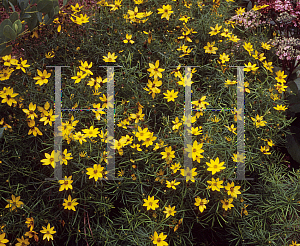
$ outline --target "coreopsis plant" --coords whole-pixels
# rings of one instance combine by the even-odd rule
[[[15,41],[15,53],[0,60],[0,113],[0,182],[3,197],[1,215],[4,223],[0,224],[2,243],[6,243],[5,236],[15,243],[30,244],[46,239],[55,245],[132,245],[209,245],[214,241],[243,243],[265,245],[272,240],[275,246],[297,241],[297,224],[283,230],[275,225],[282,223],[282,203],[290,209],[285,214],[288,222],[296,218],[298,195],[296,181],[283,188],[289,191],[294,200],[284,196],[276,197],[277,179],[283,178],[282,164],[276,150],[283,140],[284,128],[291,122],[285,118],[284,109],[288,108],[283,92],[286,88],[286,71],[273,72],[273,66],[278,66],[266,35],[250,35],[239,32],[233,23],[226,22],[232,13],[243,15],[244,11],[233,1],[190,2],[180,1],[166,4],[160,1],[122,1],[76,4],[71,2],[61,9],[54,24],[43,26],[24,37],[24,42]],[[268,205],[277,211],[270,216],[271,223],[258,213],[268,213]],[[237,179],[241,173],[241,164],[245,166],[244,178],[252,177],[256,180]],[[262,190],[275,199],[269,203],[258,191]],[[20,195],[24,204],[10,199],[11,193]],[[274,227],[267,233],[257,232],[257,223],[261,228]],[[244,77],[244,85],[240,85],[240,71]],[[242,140],[245,148],[236,150]],[[8,211],[9,203],[18,209]],[[238,104],[243,93],[243,108]],[[236,220],[245,234],[241,235]],[[241,124],[245,129],[241,135]]]

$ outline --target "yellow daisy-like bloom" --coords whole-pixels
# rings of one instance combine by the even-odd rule
[[[44,163],[41,165],[50,165],[54,168],[55,168],[54,153],[55,153],[54,150],[50,153],[52,154],[50,155],[47,153],[45,153],[45,155],[46,159],[43,159],[40,161]]]
[[[235,198],[237,198],[237,195],[242,193],[239,190],[241,186],[234,186],[234,182],[230,183],[232,184],[228,183],[227,184],[225,187],[225,188],[227,191],[228,195],[230,195]]]
[[[107,56],[102,56],[105,58],[103,60],[106,62],[116,62],[116,60],[114,60],[118,57],[114,55],[116,54],[114,53],[111,54],[109,51]]]
[[[206,53],[212,54],[216,54],[216,50],[218,50],[218,48],[216,47],[214,47],[215,41],[214,41],[211,43],[207,42],[207,46],[204,46],[205,52]]]
[[[49,242],[51,238],[53,241],[53,236],[51,235],[56,233],[57,232],[53,230],[54,228],[55,227],[50,227],[50,223],[49,222],[46,229],[43,225],[42,228],[44,229],[39,231],[44,234],[45,234],[43,237],[43,241],[46,237]]]
[[[16,197],[13,195],[12,194],[12,199],[10,200],[11,199],[7,199],[8,203],[5,208],[11,208],[11,210],[13,210],[17,208],[21,207],[25,204],[21,201],[20,200],[20,196]]]
[[[63,202],[64,209],[66,209],[76,211],[75,206],[79,204],[77,201],[76,203],[77,199],[72,199],[70,195],[68,195],[68,199],[64,199],[64,204]]]
[[[269,155],[272,153],[270,152],[269,151],[269,146],[261,146],[260,151],[264,154]]]
[[[244,71],[249,71],[247,72],[251,71],[255,71],[260,67],[256,67],[256,64],[252,64],[249,62],[248,61],[248,65],[244,64],[246,68],[244,68]]]
[[[222,165],[226,162],[223,162],[219,163],[219,159],[217,156],[216,160],[214,160],[210,159],[210,163],[208,162],[205,163],[209,166],[208,167],[207,171],[211,171],[212,172],[212,176],[213,175],[218,172],[221,171],[221,170],[226,168],[226,167]]]
[[[133,44],[134,42],[132,39],[131,41],[132,35],[126,34],[126,39],[122,41],[125,43],[131,42],[129,43]]]
[[[233,198],[229,198],[227,201],[227,199],[221,200],[222,205],[223,203],[222,208],[224,208],[226,212],[227,210],[232,208],[233,207],[235,206],[232,204]]]
[[[147,210],[151,210],[150,209],[154,210],[160,206],[157,204],[159,201],[160,200],[155,200],[153,195],[151,198],[148,194],[148,199],[143,199],[145,203],[142,205],[147,207]]]
[[[87,168],[87,175],[89,175],[89,179],[94,178],[96,182],[99,179],[97,178],[101,178],[103,177],[103,173],[104,167],[103,167],[99,164],[94,164],[93,168]]]
[[[170,205],[167,207],[165,207],[165,211],[162,212],[166,213],[166,217],[167,219],[170,215],[173,216],[174,216],[176,212],[175,210],[175,206],[171,207]]]
[[[205,208],[206,210],[206,204],[210,201],[205,199],[207,198],[201,199],[199,198],[201,197],[196,197],[195,200],[196,202],[193,204],[199,207],[199,211],[202,213],[204,210]]]
[[[36,116],[37,118],[37,116],[34,111],[35,111],[36,107],[36,104],[33,104],[32,101],[29,105],[29,109],[22,109],[24,113],[25,112],[27,116],[27,118],[28,118],[32,119],[33,121]]]
[[[162,233],[161,232],[158,236],[158,234],[155,230],[153,237],[152,236],[153,244],[154,244],[158,246],[168,246],[168,243],[164,241],[166,239],[167,235],[165,235]]]
[[[219,33],[221,28],[222,28],[222,26],[218,26],[218,24],[216,24],[216,26],[214,28],[212,27],[209,28],[213,31],[209,32],[210,36],[213,36]]]
[[[286,79],[287,75],[284,75],[284,71],[279,70],[279,71],[276,72],[277,77],[274,78],[276,79],[278,83],[286,83],[285,77]]]
[[[241,15],[245,12],[245,8],[241,8],[241,6],[239,9],[235,10],[236,14],[237,15]]]
[[[158,59],[155,63],[155,65],[151,63],[149,63],[150,68],[146,70],[149,72],[150,72],[149,78],[150,77],[154,76],[154,79],[158,79],[156,78],[158,77],[162,78],[162,73],[160,72],[162,72],[166,69],[159,68],[159,61]]]
[[[271,46],[269,44],[265,43],[262,42],[261,45],[262,48],[268,50],[272,49],[271,48]]]
[[[174,88],[172,91],[167,90],[167,93],[162,93],[166,96],[163,98],[167,99],[168,102],[173,101],[175,102],[175,98],[179,97],[177,96],[178,92],[174,92]]]
[[[59,189],[59,191],[67,190],[69,189],[73,189],[72,184],[73,180],[72,182],[72,176],[67,177],[66,175],[64,179],[65,180],[58,180],[58,181],[61,185]]]
[[[288,108],[286,106],[282,105],[277,105],[276,107],[272,107],[276,110],[280,111],[284,111]]]
[[[195,182],[194,176],[196,176],[197,175],[196,168],[192,168],[191,171],[189,167],[185,168],[187,169],[180,169],[181,173],[182,176],[186,177],[186,182],[190,180],[193,182]]]
[[[87,61],[84,62],[84,63],[81,61],[80,60],[81,66],[79,66],[79,69],[87,74],[93,75],[93,73],[88,69],[92,67],[92,61],[89,65]]]
[[[38,68],[37,71],[37,72],[39,76],[32,78],[35,80],[36,80],[38,81],[34,84],[37,84],[41,86],[41,85],[49,83],[48,82],[48,78],[50,78],[51,74],[52,73],[47,73],[47,72],[45,69],[42,73]]]
[[[207,183],[210,185],[206,188],[213,190],[211,191],[220,191],[220,188],[224,188],[225,187],[221,184],[225,181],[221,180],[220,182],[219,178],[216,179],[216,181],[213,177],[211,181],[208,180]]]
[[[75,21],[71,16],[70,18],[73,22],[79,25],[81,25],[85,23],[88,23],[89,21],[89,17],[87,17],[86,13],[83,17],[83,14],[80,14],[80,16],[76,16],[73,14],[71,15],[77,19]]]
[[[230,60],[229,55],[227,55],[224,53],[222,54],[220,54],[220,58],[218,59],[220,59],[222,63],[226,63],[225,62]]]
[[[15,97],[20,94],[18,93],[13,93],[13,88],[8,87],[7,89],[5,86],[3,90],[6,91],[1,93],[0,92],[0,97],[2,97],[3,98],[1,102],[1,103],[5,103],[5,102],[10,106],[13,104],[11,103],[16,103],[16,100],[12,97]]]
[[[297,241],[292,241],[292,242],[293,243],[288,246],[300,246],[300,244],[297,243]]]
[[[156,9],[158,10],[158,14],[162,14],[161,19],[164,18],[166,18],[168,21],[170,16],[174,11],[171,11],[172,7],[171,5],[163,5],[163,7],[161,8]]]
[[[227,88],[228,85],[232,85],[237,84],[237,81],[232,81],[227,79],[224,84]]]
[[[5,233],[2,233],[0,236],[0,246],[5,246],[5,243],[8,243],[10,241],[7,239],[5,239]]]
[[[15,246],[26,246],[30,244],[29,239],[24,239],[23,235],[21,238],[17,238],[18,243],[15,244]]]
[[[71,79],[75,79],[75,82],[73,83],[78,83],[89,74],[82,72],[84,71],[78,71],[76,76],[71,77]]]
[[[252,117],[251,118],[254,122],[254,124],[256,125],[256,129],[257,128],[261,126],[265,126],[265,123],[268,123],[265,121],[263,121],[263,116],[256,115],[256,119]]]
[[[253,47],[251,43],[249,42],[250,43],[246,43],[243,45],[244,49],[248,51],[249,53],[249,54],[253,51]]]
[[[166,180],[167,188],[171,188],[175,190],[176,190],[176,185],[179,185],[180,183],[181,182],[176,182],[176,179],[172,181],[171,182]]]

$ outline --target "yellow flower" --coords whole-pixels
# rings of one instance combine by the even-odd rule
[[[153,244],[154,244],[158,246],[168,246],[168,243],[164,241],[166,239],[167,235],[163,235],[163,233],[160,233],[158,236],[158,234],[155,230],[153,237],[152,236]]]
[[[50,165],[54,168],[55,167],[54,154],[55,153],[54,150],[50,153],[52,154],[50,155],[47,153],[45,153],[45,155],[46,159],[43,159],[40,161],[44,163],[41,165]]]
[[[194,205],[198,206],[201,213],[203,212],[206,207],[206,204],[210,201],[205,199],[207,198],[201,199],[199,198],[201,197],[196,197],[195,199],[196,203],[195,201]]]
[[[25,204],[21,201],[20,200],[20,196],[16,197],[13,195],[12,194],[12,199],[10,200],[11,199],[7,199],[8,203],[5,208],[11,208],[13,210],[17,208],[21,207]]]
[[[87,61],[84,62],[84,63],[81,61],[80,60],[81,66],[79,66],[79,69],[84,72],[85,72],[87,76],[89,74],[92,75],[94,74],[88,69],[92,67],[92,61],[89,65]]]
[[[33,217],[29,218],[26,218],[25,224],[26,222],[28,229],[30,227],[31,232],[32,231],[34,227],[34,221]]]
[[[56,121],[55,120],[56,117],[57,119],[58,115],[53,115],[53,111],[51,108],[49,112],[48,111],[44,111],[44,113],[43,111],[44,117],[43,117],[39,120],[43,122],[44,120],[44,124],[45,126],[48,122],[50,126],[52,126],[52,122]]]
[[[122,0],[115,0],[115,3],[113,4],[109,4],[108,6],[112,7],[111,10],[112,11],[114,11],[120,8],[121,6]]]
[[[220,59],[222,63],[226,63],[225,62],[230,60],[229,55],[227,55],[224,53],[221,55],[220,53],[220,58],[218,59]]]
[[[166,180],[167,188],[171,188],[175,190],[176,190],[176,185],[179,185],[180,183],[181,182],[176,182],[176,179],[172,181],[171,182]]]
[[[188,21],[191,17],[189,17],[185,15],[178,20],[180,20],[185,22],[186,24]]]
[[[83,129],[83,131],[85,134],[85,136],[90,138],[93,137],[97,137],[97,134],[101,133],[97,130],[99,130],[99,128],[95,128],[95,130],[92,125],[89,129]]]
[[[46,229],[43,225],[42,228],[44,229],[39,231],[44,234],[45,234],[43,237],[43,241],[46,237],[48,241],[51,239],[53,240],[53,238],[52,234],[54,234],[57,232],[53,230],[55,228],[53,227],[50,228],[50,224],[49,222]]]
[[[132,39],[131,41],[132,35],[126,34],[126,39],[122,41],[125,43],[131,42],[129,43],[133,44],[134,42]]]
[[[190,180],[193,182],[195,182],[194,176],[196,176],[197,175],[196,168],[192,168],[191,171],[189,167],[185,168],[187,169],[180,169],[181,173],[181,175],[186,177],[186,182]]]
[[[263,64],[264,67],[272,73],[274,71],[271,69],[275,67],[272,66],[272,62],[270,62],[264,61]]]
[[[286,88],[289,86],[285,86],[282,82],[281,84],[276,83],[278,84],[274,85],[276,89],[278,92],[279,93],[281,93],[285,91],[285,87]]]
[[[71,79],[75,79],[75,82],[73,83],[78,83],[89,74],[85,73],[82,72],[84,71],[78,71],[76,76],[71,77]]]
[[[69,189],[73,189],[72,184],[73,180],[72,182],[72,176],[67,177],[66,175],[64,179],[65,180],[58,180],[58,181],[61,185],[59,189],[59,191],[67,190]]]
[[[74,14],[77,14],[75,13],[80,12],[83,7],[84,6],[79,6],[79,5],[77,2],[75,6],[71,5],[71,8]]]
[[[224,84],[227,88],[228,85],[232,85],[237,84],[237,81],[232,81],[227,79]]]
[[[235,134],[238,134],[234,131],[236,131],[236,129],[233,124],[229,127],[225,125],[224,126],[231,132]]]
[[[38,69],[37,68],[37,72],[39,76],[32,78],[35,80],[39,80],[34,84],[37,84],[41,86],[41,85],[49,83],[48,82],[48,78],[50,78],[51,74],[52,73],[47,73],[46,69],[45,71],[44,69],[43,73]]]
[[[81,145],[84,140],[84,142],[88,142],[84,139],[88,136],[82,134],[81,132],[77,132],[74,136],[73,134],[74,139],[79,141],[80,143]]]
[[[274,78],[276,79],[278,83],[285,83],[286,81],[287,80],[283,79],[287,77],[287,75],[284,75],[284,71],[279,70],[279,71],[276,72],[277,77]]]
[[[155,79],[158,77],[162,78],[162,73],[160,72],[162,72],[166,69],[159,68],[159,61],[158,59],[155,63],[155,65],[151,63],[149,63],[150,68],[146,70],[149,72],[150,72],[149,78],[150,77],[154,76],[154,80]]]
[[[18,243],[15,244],[15,246],[25,246],[30,244],[29,239],[24,239],[23,235],[20,240],[20,238],[17,238]]]
[[[103,177],[103,173],[104,167],[100,167],[102,166],[99,164],[94,164],[93,168],[87,168],[87,173],[85,174],[89,175],[89,179],[94,178],[96,182],[99,179],[97,178],[101,178]]]
[[[16,103],[16,100],[12,97],[15,97],[20,94],[18,93],[13,93],[13,88],[7,87],[9,88],[4,87],[5,92],[0,94],[0,97],[4,98],[2,99],[1,103],[5,103],[5,102],[10,106],[13,104],[11,103]]]
[[[237,195],[242,193],[239,190],[241,186],[234,186],[234,182],[230,183],[232,184],[228,183],[227,184],[225,187],[225,188],[227,191],[228,195],[230,195],[235,198],[237,198]]]
[[[148,194],[148,199],[143,199],[145,203],[142,205],[147,207],[147,210],[151,210],[150,209],[154,210],[160,206],[157,203],[160,201],[158,200],[154,200],[154,196],[150,197]]]
[[[269,146],[261,146],[260,151],[264,154],[269,155],[272,153],[267,151],[269,151]]]
[[[219,159],[217,156],[216,160],[210,159],[210,163],[208,162],[205,163],[208,165],[207,171],[211,171],[212,172],[212,176],[213,175],[218,172],[221,171],[221,170],[227,168],[222,165],[226,162],[223,162],[219,163]]]
[[[176,102],[175,101],[174,99],[178,97],[178,95],[177,97],[178,92],[174,92],[174,88],[172,91],[167,90],[167,93],[162,93],[166,96],[164,98],[168,100],[168,102],[172,101]]]
[[[256,119],[252,117],[251,118],[254,122],[254,124],[256,125],[256,129],[257,128],[261,126],[265,126],[265,123],[268,123],[265,121],[263,121],[263,116],[256,115]]]
[[[173,174],[174,174],[179,170],[181,166],[180,163],[174,163],[176,164],[172,164],[170,168],[173,170]]]
[[[268,50],[272,49],[271,48],[271,46],[269,44],[262,42],[261,45],[262,48]]]
[[[216,24],[215,28],[211,27],[209,28],[213,31],[209,32],[210,36],[211,36],[215,35],[219,33],[221,28],[222,28],[222,26],[218,26],[218,24]]]
[[[208,180],[207,183],[210,184],[207,188],[210,189],[212,189],[212,191],[216,191],[214,190],[220,191],[220,188],[224,188],[225,187],[221,184],[225,181],[221,180],[220,182],[219,178],[216,179],[216,181],[213,177],[211,181]]]
[[[272,107],[276,110],[280,111],[284,111],[288,108],[286,106],[282,105],[277,105],[276,107]]]
[[[245,8],[241,8],[241,6],[239,9],[235,10],[236,14],[237,15],[241,15],[245,12]]]
[[[81,13],[79,17],[74,15],[75,14],[71,14],[72,16],[76,18],[76,20],[74,20],[71,16],[70,18],[73,22],[79,25],[82,25],[84,23],[88,23],[89,21],[89,16],[88,18],[86,14],[83,16]]]
[[[8,243],[10,241],[7,239],[5,239],[5,233],[2,233],[0,236],[0,246],[5,246],[5,243]]]
[[[231,204],[233,200],[233,198],[229,198],[227,201],[227,199],[221,200],[222,205],[223,203],[222,208],[226,209],[224,210],[227,211],[228,209],[232,209],[230,208],[235,206],[232,204]]]
[[[64,204],[63,202],[64,209],[66,209],[76,211],[75,206],[79,204],[79,203],[75,201],[78,199],[73,199],[73,201],[70,195],[68,195],[68,199],[64,199]]]
[[[244,161],[244,157],[245,159],[243,152],[241,155],[238,151],[238,154],[233,154],[233,157],[230,158],[232,158],[234,162],[240,162]]]
[[[300,246],[300,244],[297,243],[297,241],[292,241],[292,242],[293,243],[288,246]]]
[[[243,69],[245,70],[243,71],[249,71],[247,72],[251,71],[255,71],[260,67],[256,67],[256,64],[254,64],[252,65],[249,61],[248,64],[249,65],[243,64],[247,67]]]
[[[170,215],[173,216],[174,216],[176,212],[175,210],[175,206],[171,207],[170,205],[167,207],[165,207],[165,211],[162,212],[166,213],[166,217],[167,219]]]
[[[107,57],[106,56],[102,56],[105,58],[103,60],[106,62],[117,62],[114,60],[118,57],[114,55],[116,54],[115,53],[111,54],[109,51]]]
[[[20,62],[22,63],[18,64],[17,65],[16,69],[21,69],[25,74],[26,72],[25,68],[28,67],[30,67],[30,65],[26,64],[27,62],[27,60],[24,60],[23,62],[23,58],[20,58]]]
[[[253,47],[251,43],[249,42],[250,43],[246,43],[243,45],[244,49],[248,51],[250,55],[251,51],[253,51]]]
[[[207,41],[207,46],[204,46],[205,52],[206,53],[212,54],[216,54],[216,50],[218,50],[218,48],[216,47],[214,47],[215,42],[214,40],[211,44],[208,42]]]
[[[33,121],[36,116],[37,118],[37,116],[34,111],[35,111],[36,107],[36,104],[33,104],[32,101],[29,105],[29,109],[22,109],[24,113],[25,112],[27,116],[27,118],[28,118],[32,119]]]
[[[166,18],[168,21],[170,16],[174,11],[171,11],[172,7],[171,5],[163,5],[163,7],[161,8],[156,9],[158,10],[158,14],[162,14],[161,19],[164,18]]]

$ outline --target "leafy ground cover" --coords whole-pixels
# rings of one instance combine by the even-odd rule
[[[289,170],[283,160],[283,155],[274,148],[284,146],[287,128],[295,118],[287,118],[285,112],[288,107],[287,94],[287,78],[292,79],[293,69],[287,69],[278,55],[271,39],[281,34],[266,20],[256,23],[246,19],[246,15],[257,15],[268,6],[255,5],[249,14],[236,1],[171,1],[164,3],[160,1],[94,2],[70,2],[62,9],[52,25],[42,25],[31,33],[25,34],[13,43],[13,54],[2,57],[1,65],[0,118],[3,131],[0,138],[1,235],[0,244],[25,245],[254,245],[295,245],[299,239],[299,170]],[[49,181],[55,171],[54,146],[55,106],[55,69],[49,66],[63,66],[61,80],[62,95],[61,99],[62,111],[62,155],[63,180]],[[106,66],[114,66],[114,119],[115,176],[121,180],[107,180],[107,123],[106,112],[112,105],[106,95],[109,81]],[[244,115],[237,107],[237,70],[236,66],[244,66]],[[237,153],[237,122],[244,118],[245,154]],[[192,91],[192,114],[190,118],[184,117],[185,91],[189,86]],[[240,161],[245,161],[245,177],[254,180],[236,180],[236,168]],[[190,125],[192,144],[184,148],[184,125]],[[185,166],[184,149],[192,159],[192,169]],[[186,78],[191,74],[191,82]]]

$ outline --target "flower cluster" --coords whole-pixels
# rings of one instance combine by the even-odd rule
[[[300,60],[300,39],[291,37],[292,38],[280,37],[275,37],[274,40],[269,40],[268,43],[275,47],[276,47],[276,55],[280,57],[278,58],[281,60]]]

